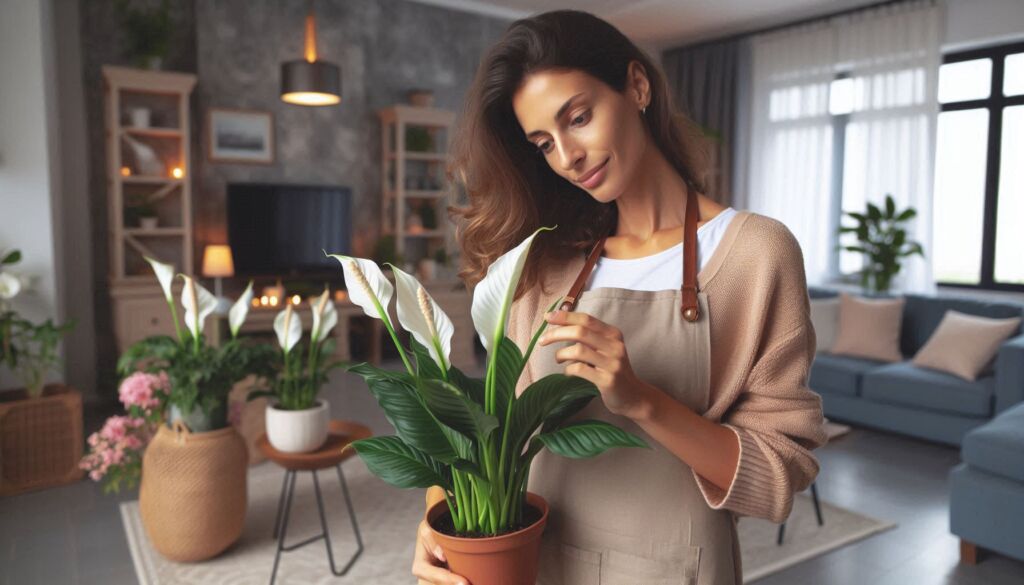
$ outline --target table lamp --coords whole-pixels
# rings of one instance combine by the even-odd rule
[[[220,312],[221,306],[225,301],[222,292],[222,277],[230,277],[234,275],[233,259],[229,245],[207,245],[204,250],[202,266],[202,275],[209,278],[210,277],[214,278],[215,290],[215,295],[218,300],[218,312]]]

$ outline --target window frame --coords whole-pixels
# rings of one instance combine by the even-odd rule
[[[996,233],[1001,157],[1003,109],[1010,106],[1024,105],[1024,94],[1008,97],[1003,95],[1005,59],[1008,55],[1024,52],[1024,41],[947,53],[943,55],[942,65],[965,61],[988,58],[992,59],[992,69],[990,93],[987,98],[939,104],[939,112],[986,109],[989,115],[988,140],[986,158],[982,239],[982,253],[978,284],[971,284],[936,281],[936,285],[946,287],[968,289],[1024,292],[1024,284],[999,283],[994,280]]]

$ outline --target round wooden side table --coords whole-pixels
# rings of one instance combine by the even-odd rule
[[[329,427],[329,436],[324,445],[314,452],[297,454],[278,451],[269,442],[265,433],[257,439],[257,446],[265,456],[286,470],[279,501],[273,535],[277,541],[277,545],[270,583],[274,583],[281,553],[293,550],[324,538],[331,571],[336,576],[345,576],[363,551],[363,544],[349,492],[341,466],[342,462],[356,454],[353,449],[342,451],[352,441],[372,437],[370,429],[364,425],[350,421],[331,420]],[[335,565],[317,472],[331,467],[336,469],[357,543],[357,550],[339,572]],[[310,471],[312,475],[322,529],[322,533],[291,545],[285,545],[286,535],[296,476],[299,471]]]

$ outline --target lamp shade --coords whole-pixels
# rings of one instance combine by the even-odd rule
[[[230,277],[234,275],[233,259],[230,247],[227,245],[207,245],[204,251],[202,267],[202,274],[206,277]]]
[[[281,67],[281,99],[286,102],[301,105],[313,106],[322,105],[332,105],[340,103],[341,89],[340,70],[338,66],[326,61],[316,61],[312,62],[303,59],[284,62]]]

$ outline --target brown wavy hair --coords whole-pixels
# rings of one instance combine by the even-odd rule
[[[534,286],[544,286],[544,269],[588,251],[598,239],[615,228],[618,214],[615,202],[599,203],[585,190],[559,176],[526,138],[512,107],[512,97],[528,75],[547,70],[581,70],[621,93],[626,89],[628,64],[634,60],[643,65],[651,86],[651,99],[644,118],[655,144],[692,190],[704,191],[705,156],[699,129],[675,107],[662,72],[646,54],[610,23],[583,11],[556,10],[516,20],[483,58],[470,87],[452,139],[451,157],[445,172],[451,184],[464,187],[470,201],[467,207],[447,206],[448,217],[456,222],[456,237],[462,252],[459,276],[470,291],[483,278],[490,264],[542,226],[558,228],[538,235],[534,240],[514,299]]]

